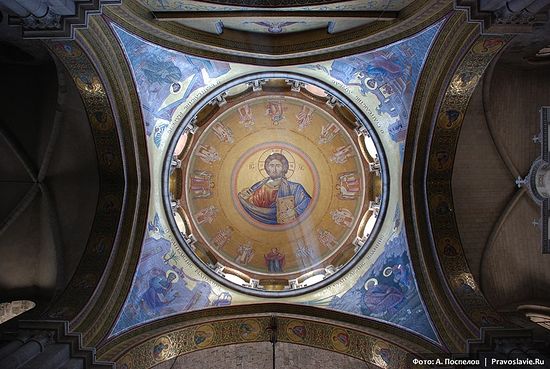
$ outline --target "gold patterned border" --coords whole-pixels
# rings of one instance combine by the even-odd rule
[[[114,246],[122,209],[122,202],[125,188],[123,162],[116,122],[104,85],[92,63],[82,48],[74,41],[64,41],[62,42],[45,42],[46,46],[55,54],[64,65],[77,87],[85,107],[95,145],[99,175],[99,186],[98,203],[95,216],[87,245],[78,267],[67,288],[46,313],[49,319],[72,320],[81,312],[92,297],[106,268]]]
[[[271,333],[275,332],[277,342],[283,342],[303,345],[344,354],[380,367],[398,369],[411,367],[412,357],[421,357],[421,355],[388,340],[378,337],[375,333],[339,324],[298,316],[287,316],[279,313],[275,315],[259,314],[199,322],[175,329],[166,323],[163,330],[129,348],[115,359],[118,368],[135,369],[147,369],[172,358],[204,349],[228,345],[255,342],[270,342]]]
[[[465,113],[471,97],[487,66],[509,41],[510,37],[500,36],[480,36],[471,46],[454,72],[448,85],[437,113],[429,152],[426,185],[426,190],[431,227],[438,259],[447,283],[455,299],[472,323],[477,327],[490,326],[506,326],[507,324],[487,302],[470,272],[461,243],[455,215],[453,209],[452,186],[451,180],[454,161],[459,136]]]
[[[109,267],[94,296],[94,301],[81,311],[77,319],[71,321],[71,327],[82,333],[84,344],[90,346],[96,346],[106,338],[123,304],[130,289],[140,253],[147,222],[148,204],[150,184],[149,179],[149,168],[145,137],[145,131],[139,102],[131,73],[120,46],[102,17],[91,17],[87,30],[80,30],[77,34],[77,42],[87,54],[91,61],[97,68],[100,77],[104,83],[108,99],[115,108],[117,126],[119,130],[119,141],[124,157],[124,176],[125,192],[119,196],[125,199],[123,206],[124,215],[120,220],[118,227],[116,251],[111,256]]]
[[[213,308],[194,311],[145,324],[114,338],[96,350],[99,360],[116,361],[120,368],[127,361],[136,365],[146,359],[146,365],[139,365],[132,368],[146,368],[168,359],[200,349],[246,342],[269,341],[269,333],[260,333],[273,324],[271,319],[275,317],[277,329],[277,337],[279,341],[306,345],[349,355],[362,360],[374,362],[383,367],[377,354],[393,358],[387,368],[409,368],[413,356],[423,358],[444,353],[440,347],[415,334],[389,324],[362,317],[322,308],[279,303],[265,303]],[[154,341],[163,336],[168,336],[171,342],[180,342],[180,347],[169,350],[160,357],[150,357],[155,347]],[[237,330],[226,328],[236,321],[247,322],[255,319],[264,319],[258,330],[253,327],[257,323],[250,323],[251,327],[241,327]],[[170,333],[185,331],[176,340]],[[303,326],[300,322],[308,323]]]
[[[427,221],[428,217],[425,201],[426,196],[424,187],[425,181],[426,158],[428,153],[434,114],[447,87],[449,76],[457,67],[462,57],[470,47],[472,42],[480,35],[476,25],[468,24],[465,12],[455,11],[449,16],[434,42],[430,50],[416,88],[410,115],[402,169],[402,194],[404,222],[410,255],[418,287],[435,328],[443,345],[452,352],[462,352],[466,342],[474,333],[458,307],[448,295],[448,291],[438,268],[433,266],[438,265],[437,256],[433,253],[431,245],[431,229]]]

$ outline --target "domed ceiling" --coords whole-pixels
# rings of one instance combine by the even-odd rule
[[[313,305],[385,321],[411,331],[436,343],[438,339],[416,285],[403,226],[401,190],[402,158],[413,94],[429,49],[441,26],[441,21],[404,40],[376,50],[348,57],[311,64],[272,68],[204,59],[167,49],[144,40],[111,23],[125,53],[136,84],[145,125],[152,182],[149,209],[149,221],[130,293],[111,333],[112,337],[145,323],[176,314],[210,307],[268,302]]]
[[[304,77],[285,73],[281,78],[253,75],[218,94],[216,108],[206,100],[192,122],[183,121],[179,129],[184,132],[173,136],[174,151],[165,161],[170,164],[170,203],[175,204],[175,220],[179,233],[198,239],[187,249],[205,263],[207,273],[214,268],[213,277],[221,276],[239,285],[262,291],[288,291],[300,289],[335,277],[356,254],[363,255],[380,213],[383,180],[387,178],[384,156],[379,154],[373,139],[375,134],[365,118],[357,119],[344,102],[330,102],[336,93],[303,81]],[[183,239],[179,241],[185,250],[187,243]]]

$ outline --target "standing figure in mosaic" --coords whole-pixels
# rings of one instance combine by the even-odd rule
[[[318,238],[320,243],[331,250],[335,248],[337,244],[337,240],[335,236],[329,231],[325,229],[319,229],[318,232]]]
[[[244,105],[238,108],[239,116],[240,116],[239,121],[246,129],[251,129],[255,122],[250,106],[247,104]]]
[[[315,258],[314,257],[312,248],[307,245],[303,240],[299,240],[296,248],[295,251],[296,256],[303,268],[313,264]]]
[[[278,273],[283,272],[283,268],[285,260],[285,255],[280,253],[278,248],[272,248],[270,252],[269,253],[264,255],[264,256],[268,271],[274,273]]]
[[[332,122],[326,126],[323,126],[319,137],[319,144],[326,144],[330,142],[337,135],[340,130],[338,126],[333,122]]]
[[[334,222],[340,226],[344,226],[348,228],[351,228],[352,224],[353,224],[354,218],[350,210],[349,210],[345,208],[339,208],[339,209],[331,211],[331,216]]]
[[[272,121],[273,125],[277,126],[285,119],[284,112],[286,110],[283,106],[282,102],[280,101],[269,101],[266,106],[266,111],[265,115],[270,117],[271,121]]]
[[[212,241],[213,245],[218,249],[221,249],[231,238],[234,229],[230,226],[226,226],[226,227],[219,231],[215,236]]]
[[[349,146],[343,146],[339,147],[335,150],[333,156],[329,160],[337,164],[343,164],[347,162],[347,160],[353,156],[353,151],[351,145],[347,145]]]
[[[350,200],[354,200],[359,196],[361,188],[360,184],[360,180],[357,174],[353,172],[344,173],[340,174],[339,179],[340,183],[335,186],[338,192],[338,197],[342,199]]]
[[[240,245],[237,251],[238,253],[237,257],[235,259],[236,262],[240,264],[245,265],[249,263],[253,257],[254,255],[254,251],[252,247],[251,241],[247,241],[246,243]]]
[[[219,211],[219,210],[216,206],[212,205],[201,210],[197,213],[195,215],[195,220],[196,218],[198,224],[202,224],[206,223],[211,224]]]
[[[216,149],[212,146],[208,145],[200,145],[197,151],[197,156],[204,162],[208,164],[212,164],[214,161],[218,161],[222,159],[221,158],[218,153]]]
[[[298,130],[301,131],[308,127],[311,123],[312,119],[313,109],[305,105],[303,105],[301,110],[296,116],[297,120]]]
[[[194,171],[190,179],[190,184],[189,189],[194,199],[195,198],[208,198],[212,196],[212,189],[214,188],[213,175],[212,173],[205,171]]]

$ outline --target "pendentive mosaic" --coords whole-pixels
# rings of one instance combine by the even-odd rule
[[[387,158],[389,181],[386,217],[363,259],[350,271],[333,283],[319,290],[299,296],[280,298],[276,301],[299,304],[310,304],[369,317],[392,323],[437,342],[437,338],[418,291],[403,230],[400,180],[404,142],[412,100],[417,82],[429,49],[441,26],[440,22],[407,39],[374,51],[317,64],[288,67],[286,72],[304,75],[320,81],[340,91],[362,110],[376,131]],[[144,118],[152,177],[151,192],[149,222],[132,288],[111,335],[118,335],[138,325],[164,317],[202,308],[266,301],[271,299],[251,296],[218,283],[203,272],[184,253],[169,226],[163,204],[161,175],[169,143],[181,122],[205,95],[229,81],[254,73],[269,72],[263,67],[213,61],[181,54],[147,42],[112,24],[113,30],[117,36],[127,57],[135,80]],[[296,129],[308,130],[307,108],[302,114],[301,106],[288,106],[287,112],[274,101],[261,102],[263,117],[275,123],[280,114],[293,118],[301,114],[305,117],[295,121]],[[208,174],[204,167],[190,170],[196,196],[208,196]],[[263,269],[284,270],[285,265],[275,249],[272,256],[263,251],[256,256]],[[220,214],[206,206],[195,209],[195,219],[200,218],[207,227]],[[286,149],[293,157],[296,166],[301,159],[306,166],[308,151],[280,145],[280,155]],[[243,243],[243,248],[234,247],[233,260],[245,264],[254,258]],[[211,137],[221,143],[232,139],[224,125],[211,129]],[[203,160],[216,162],[205,141],[202,151],[197,147],[195,160],[206,165]],[[239,129],[246,130],[253,120],[247,118],[247,110],[243,107]],[[315,195],[315,187],[304,185],[309,179],[297,181],[312,200]],[[253,188],[260,178],[236,186],[237,195],[244,187]],[[354,196],[353,179],[346,180],[346,196]],[[345,226],[350,218],[348,212],[334,215]],[[332,160],[351,160],[344,150]],[[260,148],[250,155],[257,154],[260,162],[264,153]],[[311,181],[316,176],[312,170]],[[246,210],[240,216],[248,216]]]

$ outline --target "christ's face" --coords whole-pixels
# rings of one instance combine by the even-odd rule
[[[283,166],[282,162],[276,159],[272,159],[266,166],[266,169],[267,173],[271,179],[275,179],[282,178],[283,176]]]

